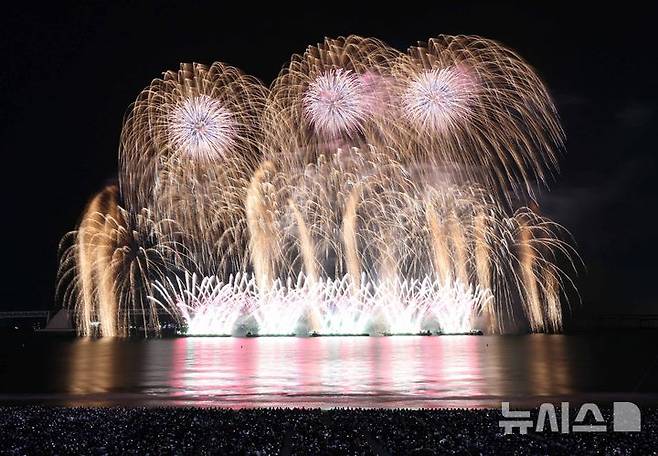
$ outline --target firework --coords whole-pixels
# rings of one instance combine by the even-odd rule
[[[476,328],[499,334],[524,324],[532,331],[560,331],[562,323],[564,289],[574,284],[558,265],[574,266],[575,252],[564,239],[569,233],[534,210],[537,183],[544,182],[557,170],[557,157],[565,139],[553,104],[539,77],[517,54],[492,40],[466,36],[441,36],[401,53],[374,39],[353,36],[326,40],[293,57],[267,90],[260,82],[225,64],[184,64],[148,85],[131,107],[124,122],[119,153],[119,186],[108,187],[90,202],[76,231],[65,236],[59,284],[65,300],[74,303],[80,334],[126,335],[134,325],[158,332],[157,310],[167,311],[193,334],[369,334],[467,332]]]
[[[151,300],[164,308],[177,309],[186,325],[188,334],[197,335],[348,335],[371,335],[437,333],[466,333],[472,330],[473,318],[490,297],[486,292],[460,284],[445,285],[430,279],[419,281],[395,281],[364,282],[356,292],[349,276],[344,276],[339,280],[310,280],[303,275],[285,282],[277,281],[266,290],[259,290],[253,276],[247,275],[232,276],[225,283],[215,276],[199,278],[195,275],[185,275],[184,280],[178,279],[154,283],[156,294]]]
[[[377,118],[384,114],[387,108],[390,79],[389,62],[393,62],[399,53],[378,40],[353,36],[345,38],[328,39],[316,46],[310,46],[303,55],[294,55],[290,63],[274,81],[267,102],[263,119],[263,142],[261,147],[267,159],[280,163],[313,160],[317,153],[335,152],[336,148],[371,143],[378,134]]]
[[[368,115],[368,109],[367,94],[358,76],[350,71],[339,70],[328,70],[311,82],[303,99],[304,114],[309,118],[309,122],[318,133],[333,137],[338,136],[342,133],[347,134],[353,134],[361,130],[364,122]]]
[[[497,315],[517,313],[517,318],[528,321],[533,330],[559,329],[561,311],[558,298],[541,283],[544,279],[563,280],[564,274],[553,264],[556,256],[569,257],[572,253],[568,244],[561,240],[562,228],[524,207],[509,217],[485,190],[472,186],[463,188],[438,183],[426,176],[412,173],[387,155],[371,147],[366,150],[353,149],[349,152],[319,157],[315,163],[295,169],[276,170],[270,163],[266,172],[256,174],[249,191],[247,216],[252,234],[251,256],[258,287],[262,292],[293,277],[304,276],[306,282],[340,280],[346,276],[357,294],[364,284],[423,282],[426,278],[441,285],[442,292],[464,288],[481,291],[492,296],[491,302],[484,300],[478,308],[491,322],[487,330],[499,332],[506,331],[505,322],[497,322]]]
[[[156,79],[137,98],[124,122],[119,155],[121,193],[129,211],[135,213],[146,207],[159,219],[175,219],[178,228],[185,236],[186,247],[193,252],[199,267],[216,272],[238,270],[244,267],[244,252],[247,240],[243,201],[247,183],[259,160],[260,152],[257,146],[259,134],[257,128],[267,92],[260,82],[229,66],[217,63],[209,67],[198,64],[182,64],[178,72],[167,71],[162,79]]]
[[[153,281],[164,278],[168,272],[175,272],[185,253],[184,247],[175,241],[167,240],[168,234],[174,231],[172,220],[155,221],[149,211],[144,209],[137,214],[131,214],[117,204],[118,186],[109,186],[93,198],[85,210],[78,230],[67,235],[64,240],[73,242],[64,250],[60,268],[60,284],[67,284],[64,293],[65,298],[72,301],[77,319],[78,332],[83,335],[98,334],[106,336],[125,335],[129,334],[131,326],[139,325],[147,331],[159,331],[158,313],[152,301],[147,299],[147,295],[152,293],[151,285]]]
[[[477,183],[505,196],[508,192],[533,196],[536,182],[546,182],[551,173],[557,169],[557,153],[563,147],[564,137],[556,110],[542,82],[530,66],[513,51],[493,41],[474,36],[441,36],[411,48],[392,65],[392,71],[397,82],[393,87],[397,90],[396,103],[387,111],[394,117],[386,123],[387,141],[390,146],[403,152],[406,162],[416,164],[420,161],[436,167],[447,167],[458,174],[461,184]]]
[[[460,123],[467,123],[474,111],[473,106],[477,99],[477,85],[466,73],[454,68],[449,67],[418,71],[409,82],[402,95],[400,102],[408,120],[422,132],[437,135],[445,135],[459,126]]]
[[[223,159],[231,148],[235,146],[237,139],[237,123],[232,113],[217,100],[204,94],[190,97],[181,102],[168,114],[167,127],[172,150],[177,151],[196,160],[210,161]]]

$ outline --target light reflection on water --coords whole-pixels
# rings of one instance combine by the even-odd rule
[[[34,379],[10,369],[0,373],[0,401],[24,400],[47,401],[72,405],[107,405],[121,403],[153,405],[271,406],[462,407],[498,407],[501,400],[531,403],[600,394],[636,394],[639,389],[631,387],[641,374],[641,363],[624,362],[631,348],[643,342],[641,338],[629,338],[626,350],[606,350],[607,339],[589,339],[584,337],[534,335],[510,337],[464,336],[425,337],[421,336],[384,337],[250,338],[178,338],[145,340],[77,339],[34,342],[27,349],[33,358],[48,357],[50,361],[33,373]],[[13,351],[8,354],[11,363],[26,359]],[[616,377],[607,367],[606,359],[622,373]],[[655,393],[654,384],[643,384],[644,392]]]

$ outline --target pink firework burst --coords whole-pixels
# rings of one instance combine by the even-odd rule
[[[202,95],[186,99],[173,109],[168,117],[168,133],[170,142],[173,148],[194,158],[203,159],[214,159],[225,155],[228,149],[234,145],[237,135],[235,122],[230,112],[217,100],[206,95]]]
[[[476,95],[476,85],[470,75],[462,69],[454,67],[452,68],[439,68],[420,72],[412,79],[402,96],[402,100],[405,113],[415,124],[422,128],[443,133],[448,131],[459,121],[468,118],[472,112],[472,105]]]
[[[319,76],[310,84],[303,99],[303,104],[307,118],[318,132],[335,137],[342,133],[350,134],[360,130],[368,115],[369,97],[363,86],[361,79],[353,72],[349,70],[338,69],[330,70]]]

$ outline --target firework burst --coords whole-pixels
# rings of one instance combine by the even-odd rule
[[[546,181],[557,168],[557,153],[563,147],[564,137],[556,110],[542,82],[530,66],[514,52],[493,41],[474,36],[441,36],[411,49],[391,65],[396,82],[398,106],[388,111],[392,117],[386,124],[389,145],[402,153],[402,160],[411,165],[417,165],[420,160],[425,166],[448,167],[466,185],[473,183],[487,187],[510,203],[512,194],[517,197],[534,196],[536,183]],[[408,124],[402,123],[396,119],[407,119]]]
[[[350,134],[362,129],[362,125],[367,116],[368,103],[364,92],[364,88],[358,77],[350,71],[343,71],[343,69],[331,70],[317,77],[309,86],[303,100],[305,111],[312,125],[320,132],[334,137],[342,133]]]
[[[402,102],[404,110],[411,121],[424,131],[430,131],[446,133],[452,129],[460,122],[466,122],[471,114],[472,105],[477,98],[476,92],[477,88],[468,77],[454,69],[447,68],[436,69],[420,72],[416,75],[404,92]]]
[[[119,181],[123,198],[129,212],[135,213],[146,207],[156,219],[176,219],[177,229],[184,235],[178,239],[192,253],[199,268],[207,273],[234,272],[244,267],[246,239],[243,202],[249,179],[259,160],[259,132],[254,126],[259,123],[267,91],[258,81],[229,66],[217,62],[209,67],[198,64],[182,64],[179,72],[167,71],[162,79],[155,80],[139,96],[127,116],[122,132]]]
[[[158,308],[169,312],[192,334],[309,334],[463,332],[478,328],[497,334],[524,325],[531,331],[559,331],[562,325],[564,289],[574,285],[558,264],[575,269],[576,254],[565,240],[569,233],[525,205],[536,207],[536,183],[546,182],[557,169],[557,156],[564,139],[554,106],[537,73],[514,52],[493,41],[473,36],[440,36],[401,53],[374,39],[353,36],[326,40],[293,57],[267,90],[260,82],[225,64],[184,64],[148,85],[130,108],[123,125],[119,154],[119,185],[106,188],[89,203],[77,230],[64,237],[60,272],[60,292],[75,307],[80,334],[126,335],[134,325],[158,332]]]
[[[190,156],[194,159],[203,159],[210,160],[218,158],[223,158],[228,150],[235,145],[237,136],[237,129],[231,113],[222,106],[220,102],[205,95],[184,99],[168,116],[169,125],[167,129],[169,133],[172,148]]]
[[[328,153],[340,147],[347,148],[353,145],[363,145],[372,141],[367,139],[377,135],[377,118],[383,114],[389,102],[388,98],[390,79],[389,65],[399,53],[377,40],[355,36],[326,40],[316,46],[310,46],[303,55],[294,55],[289,64],[273,82],[263,116],[263,143],[261,147],[267,159],[280,163],[313,161],[318,153]]]

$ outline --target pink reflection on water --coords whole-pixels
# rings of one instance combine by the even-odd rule
[[[407,406],[416,407],[460,405],[463,400],[470,400],[488,394],[481,370],[480,352],[483,344],[478,337],[456,336],[452,337],[407,337],[235,338],[186,338],[176,340],[174,345],[170,384],[175,396],[184,401],[232,407],[259,406],[310,406],[321,407],[346,406],[387,407]]]
[[[173,344],[172,353],[172,367],[170,373],[170,384],[173,388],[172,395],[178,396],[184,393],[185,383],[182,378],[183,373],[185,369],[186,364],[187,345],[185,339],[176,339]]]
[[[172,367],[169,382],[175,397],[193,400],[225,397],[227,398],[249,396],[253,395],[257,389],[257,384],[254,380],[255,376],[255,365],[254,354],[258,355],[257,344],[257,339],[221,338],[181,338],[175,340],[172,357]]]

